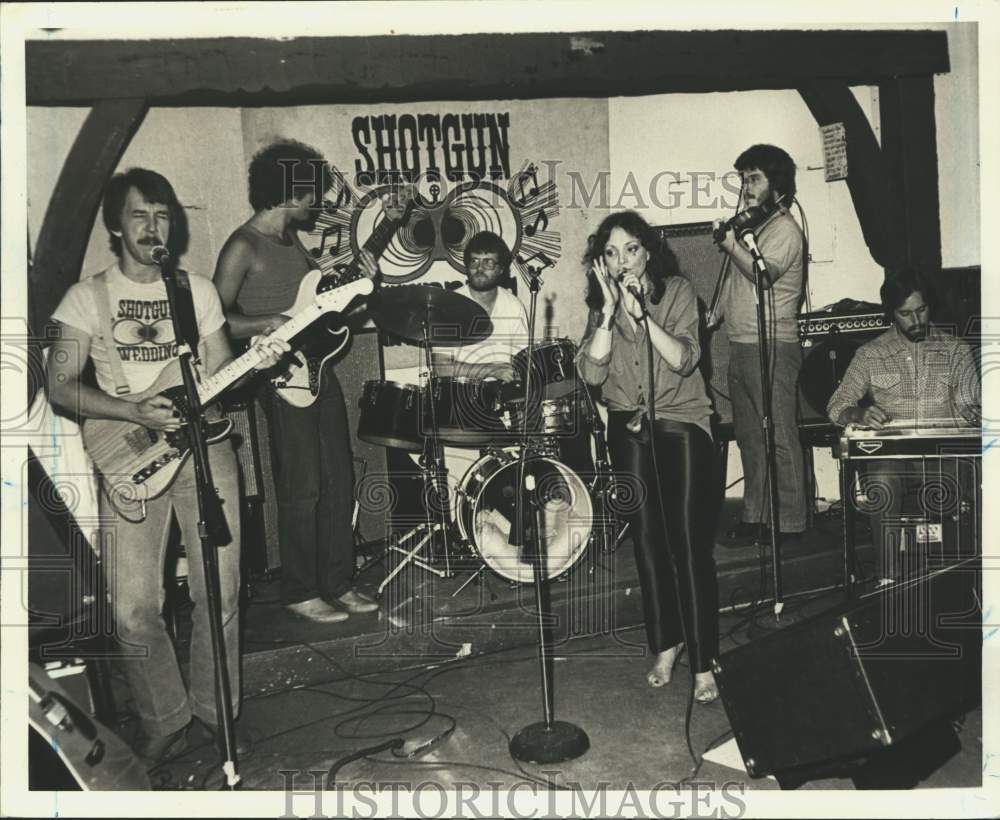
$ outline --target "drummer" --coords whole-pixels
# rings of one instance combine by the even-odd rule
[[[435,376],[508,383],[513,379],[513,357],[527,344],[528,330],[526,311],[519,299],[502,283],[508,280],[512,254],[502,238],[487,230],[474,235],[464,249],[467,283],[454,291],[472,300],[486,312],[492,324],[492,333],[481,340],[458,346],[432,348],[432,358]],[[452,513],[457,502],[455,490],[465,474],[479,457],[479,449],[444,446],[444,454]]]
[[[510,381],[513,377],[513,357],[527,344],[528,330],[526,311],[519,299],[501,283],[508,280],[512,254],[502,238],[490,231],[482,231],[471,238],[464,251],[467,283],[455,291],[473,300],[485,310],[493,326],[492,334],[480,341],[460,346],[435,348],[432,353],[435,376]]]

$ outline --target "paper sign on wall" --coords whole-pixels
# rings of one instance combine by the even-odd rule
[[[825,172],[825,178],[827,182],[846,179],[848,175],[848,166],[846,144],[846,131],[843,123],[833,123],[820,128],[823,143]]]

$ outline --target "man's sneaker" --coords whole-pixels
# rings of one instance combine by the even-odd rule
[[[286,610],[295,616],[318,623],[337,623],[349,618],[349,612],[336,609],[321,598],[317,597],[302,602],[286,605]]]

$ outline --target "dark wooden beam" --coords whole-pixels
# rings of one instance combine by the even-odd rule
[[[158,105],[241,105],[510,99],[587,96],[593,97],[794,87],[814,79],[836,79],[849,84],[876,84],[891,77],[926,75],[949,71],[946,32],[926,31],[643,31],[607,32],[298,38],[290,40],[241,38],[104,41],[30,41],[26,43],[26,88],[28,105],[81,105],[104,99],[143,97]]]
[[[890,204],[895,217],[893,227],[898,232],[902,253],[895,270],[905,265],[929,272],[939,271],[942,261],[933,77],[896,77],[880,83],[880,100],[882,151],[888,171]]]
[[[900,228],[903,219],[897,201],[890,196],[888,172],[878,141],[863,111],[846,83],[826,80],[818,80],[802,85],[798,90],[820,127],[840,121],[844,125],[846,133],[848,170],[847,184],[857,214],[864,239],[874,260],[884,268],[895,268],[905,257],[905,244]]]
[[[44,333],[49,318],[68,288],[79,279],[81,267],[105,186],[133,135],[143,120],[148,107],[143,99],[104,100],[95,105],[84,122],[64,163],[40,229],[29,279],[29,315],[34,334]]]

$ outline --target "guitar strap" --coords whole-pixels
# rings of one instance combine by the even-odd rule
[[[100,324],[98,332],[107,353],[108,361],[116,395],[121,396],[129,394],[131,391],[125,376],[121,358],[113,337],[110,301],[109,293],[105,271],[101,271],[91,278],[96,292],[96,303],[98,307],[98,316]]]
[[[317,261],[309,252],[305,247],[301,240],[297,231],[293,231],[292,234],[294,243],[307,261],[310,270],[318,268]]]

